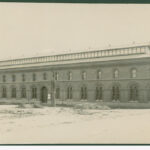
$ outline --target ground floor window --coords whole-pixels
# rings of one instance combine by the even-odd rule
[[[6,87],[3,87],[2,90],[2,97],[5,98],[7,97],[7,92]]]
[[[21,90],[21,96],[22,98],[26,98],[26,88],[24,86]]]
[[[119,100],[120,98],[120,91],[119,86],[113,86],[112,89],[112,100]]]
[[[81,87],[81,98],[82,100],[86,100],[87,98],[87,88],[85,87]]]
[[[96,100],[102,100],[102,93],[103,95],[102,91],[102,87],[96,87]]]
[[[16,98],[16,88],[12,88],[12,98]]]
[[[37,97],[37,89],[38,88],[34,87],[32,89],[32,99],[38,98]]]
[[[58,86],[56,89],[55,97],[56,99],[60,99],[60,88]]]
[[[67,90],[67,99],[72,99],[72,87],[68,87]]]
[[[130,99],[131,101],[135,101],[138,100],[138,89],[136,85],[131,85],[130,88]]]

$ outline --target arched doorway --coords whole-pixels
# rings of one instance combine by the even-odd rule
[[[42,87],[41,90],[41,102],[43,103],[47,103],[48,92],[46,87]]]

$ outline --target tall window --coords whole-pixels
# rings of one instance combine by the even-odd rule
[[[72,87],[70,85],[67,89],[67,99],[72,99]]]
[[[37,89],[38,88],[34,87],[32,89],[32,99],[38,98],[37,97]]]
[[[131,72],[131,76],[132,78],[136,78],[137,77],[137,73],[136,69],[132,69]]]
[[[7,97],[7,92],[6,87],[3,87],[2,90],[2,97],[5,98]]]
[[[47,74],[45,73],[43,73],[43,80],[47,80]]]
[[[101,79],[102,77],[102,73],[103,72],[99,71],[97,73],[97,79]]]
[[[130,88],[130,99],[131,101],[135,101],[138,100],[138,89],[136,85],[131,85]]]
[[[84,70],[82,73],[82,80],[86,80],[87,76],[86,72]]]
[[[69,72],[68,75],[68,80],[72,80],[72,72]]]
[[[4,75],[1,77],[3,78],[3,82],[6,82],[6,76]]]
[[[16,98],[16,88],[14,86],[12,89],[12,98]]]
[[[60,98],[60,88],[58,86],[56,89],[56,93],[55,98],[58,99]]]
[[[81,100],[86,100],[87,98],[87,89],[84,85],[82,88],[81,86]]]
[[[12,81],[15,82],[16,80],[16,76],[14,75],[12,75]]]
[[[26,88],[24,86],[21,90],[21,96],[22,98],[26,98]]]
[[[37,74],[33,73],[33,81],[36,81],[36,75]]]
[[[27,79],[25,79],[25,74],[22,74],[22,80],[23,82]]]
[[[103,90],[101,86],[97,86],[99,87],[96,87],[96,100],[102,100],[102,98]]]
[[[58,72],[55,72],[54,78],[56,79],[54,80],[58,80],[59,79],[59,75]]]
[[[115,85],[112,87],[112,100],[119,100],[120,98],[120,93],[119,86]]]
[[[117,78],[119,78],[119,72],[116,68],[114,71],[114,76],[115,80]]]

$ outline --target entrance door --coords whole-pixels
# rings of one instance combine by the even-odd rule
[[[47,103],[47,98],[48,94],[46,86],[45,88],[44,86],[41,90],[41,102],[43,103]]]

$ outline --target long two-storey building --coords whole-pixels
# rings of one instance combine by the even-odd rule
[[[109,102],[113,101],[128,102],[132,101],[143,102],[150,102],[150,47],[149,43],[144,45],[130,46],[126,47],[116,48],[112,48],[101,50],[95,50],[84,52],[59,55],[36,57],[10,60],[0,61],[0,99],[11,99],[12,101],[15,99],[21,100],[26,99],[30,101],[40,101],[46,103],[51,101],[51,95],[54,90],[56,100],[60,100],[81,101],[100,101]]]

